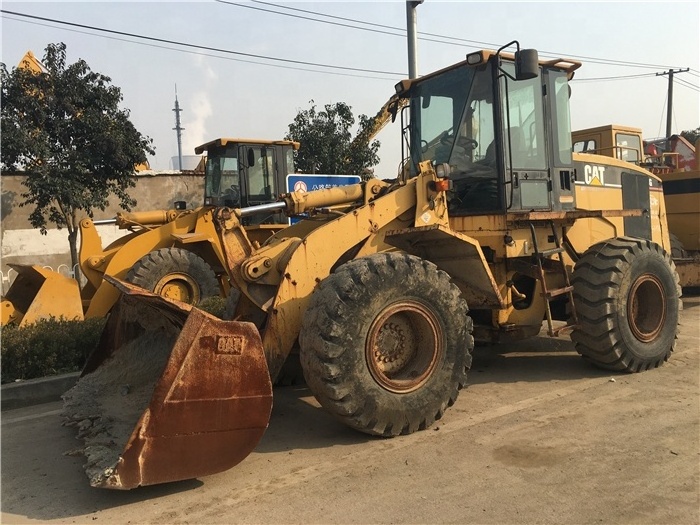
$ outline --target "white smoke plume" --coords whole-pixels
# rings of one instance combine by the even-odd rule
[[[209,92],[217,80],[218,76],[205,57],[198,56],[196,62],[199,73],[194,75],[199,79],[200,87],[188,100],[179,102],[186,106],[182,114],[182,125],[185,129],[182,139],[182,147],[183,155],[192,155],[196,147],[211,139],[208,135],[206,124],[208,119],[213,113],[212,105],[210,101]]]

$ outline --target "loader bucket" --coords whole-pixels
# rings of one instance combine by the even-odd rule
[[[92,486],[105,488],[122,489],[188,479],[221,472],[238,464],[253,450],[266,430],[272,408],[272,386],[259,332],[253,323],[220,320],[187,304],[167,299],[110,277],[104,276],[124,294],[112,310],[98,346],[88,360],[76,385],[64,395],[63,415],[67,424],[78,426],[78,439],[84,439],[85,446],[81,451],[87,458],[85,469]]]
[[[35,323],[41,319],[55,318],[74,319],[83,320],[83,310],[79,285],[76,280],[37,265],[28,266],[9,264],[18,274],[2,302],[2,326],[12,323],[24,326]]]

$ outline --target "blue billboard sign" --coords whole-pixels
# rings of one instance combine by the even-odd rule
[[[289,174],[287,177],[287,192],[298,191],[302,191],[306,192],[335,187],[340,186],[356,184],[361,182],[361,177],[356,175],[335,175],[313,174]]]
[[[307,192],[341,186],[356,184],[361,182],[361,177],[356,175],[336,175],[314,174],[289,174],[287,177],[287,192],[300,191]],[[292,224],[301,219],[293,218],[289,220]]]

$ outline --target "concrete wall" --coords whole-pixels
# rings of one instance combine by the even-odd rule
[[[6,292],[16,273],[7,264],[37,264],[50,267],[67,275],[70,273],[70,259],[68,239],[68,233],[66,229],[49,228],[47,235],[40,235],[39,230],[32,227],[28,218],[35,207],[31,206],[19,207],[23,200],[21,196],[26,190],[22,183],[24,175],[3,173],[0,179],[1,200],[0,205],[0,245],[1,249],[0,268],[2,283],[2,293]],[[130,195],[138,201],[132,211],[159,209],[172,209],[174,201],[185,201],[188,208],[195,208],[202,204],[204,192],[204,179],[202,174],[146,171],[135,176],[136,187],[129,190]],[[104,246],[128,232],[110,225],[97,227]],[[96,209],[94,220],[113,218],[120,210],[115,199],[104,212]]]

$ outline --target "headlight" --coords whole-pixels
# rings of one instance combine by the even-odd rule
[[[481,51],[476,52],[472,53],[466,55],[467,64],[472,66],[480,64],[483,62],[483,55]]]
[[[450,174],[451,170],[450,165],[446,163],[443,163],[436,166],[436,174],[438,178],[448,178]]]

